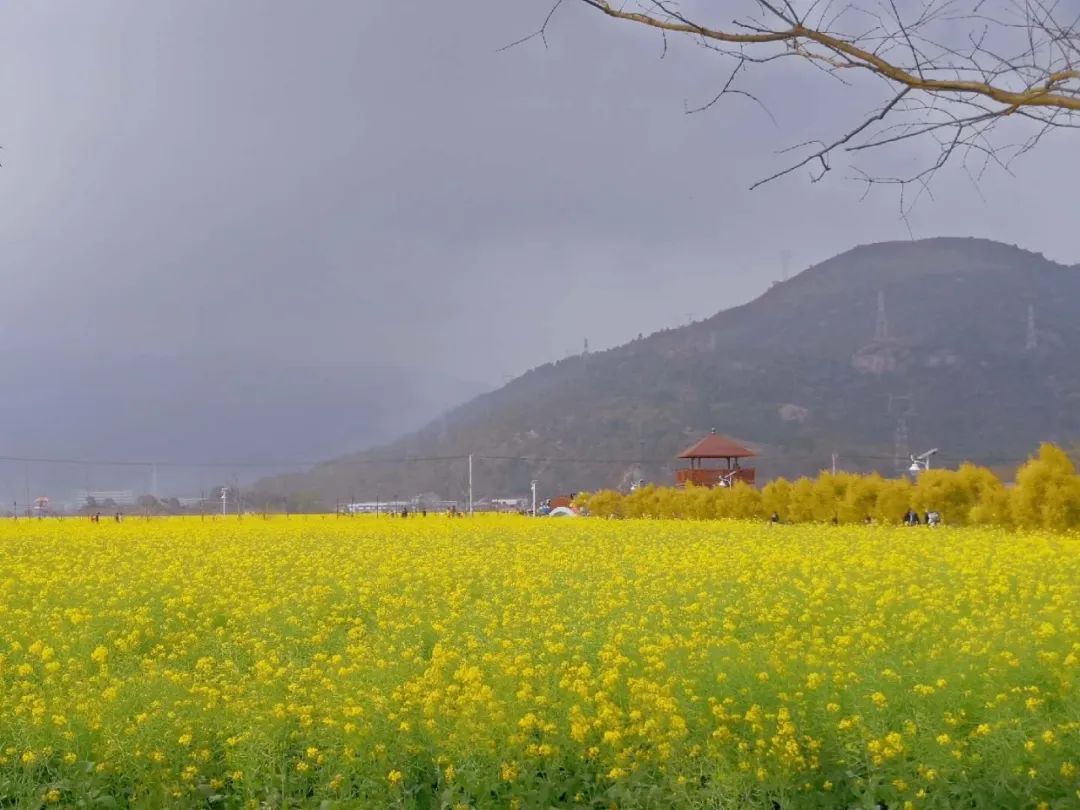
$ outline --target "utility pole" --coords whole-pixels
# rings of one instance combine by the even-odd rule
[[[227,487],[222,487],[220,498],[222,505],[222,517],[226,516],[227,512],[227,496],[228,491]]]
[[[837,472],[837,463],[838,455],[834,450],[831,457],[832,464],[831,465],[832,476],[836,476]]]
[[[538,483],[536,479],[532,479],[531,482],[532,510],[532,516],[535,517],[536,515],[537,503],[537,483]]]
[[[470,452],[468,456],[468,512],[471,517],[474,511],[473,498],[473,456]]]

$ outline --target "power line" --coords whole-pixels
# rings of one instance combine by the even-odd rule
[[[656,459],[640,458],[617,458],[487,455],[475,454],[474,459],[487,460],[521,461],[541,463],[610,464],[670,464],[678,460],[673,457]],[[1026,461],[1032,456],[987,456],[965,455],[938,455],[940,460],[956,463],[975,463],[994,464],[1017,463]],[[788,460],[825,459],[831,457],[831,452],[797,451],[799,452],[777,452],[756,454],[747,461],[784,461]],[[845,460],[890,462],[894,460],[894,455],[888,454],[855,453],[837,451],[837,455]]]
[[[272,461],[260,462],[240,461],[184,462],[144,460],[120,460],[30,457],[22,456],[0,455],[0,462],[32,463],[97,466],[191,468],[264,468],[339,466],[378,464],[395,464],[415,462],[455,461],[467,458],[467,454],[449,456],[352,459],[329,461],[325,460],[313,461]]]
[[[129,459],[99,459],[0,455],[0,462],[85,466],[194,469],[203,468],[232,469],[315,468],[406,464],[463,461],[468,459],[470,454],[462,455],[381,457],[334,460],[222,461],[191,462]],[[491,455],[473,454],[474,460],[561,464],[580,464],[659,465],[670,464],[676,461],[675,457],[655,458],[617,458],[531,455]],[[994,456],[940,455],[941,460],[956,463],[1006,464],[1026,461],[1031,456]],[[781,461],[826,458],[822,453],[810,451],[786,452],[763,452],[752,457],[756,461]],[[890,462],[895,456],[884,454],[838,452],[845,460]]]

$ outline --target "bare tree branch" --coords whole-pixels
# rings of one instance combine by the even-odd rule
[[[556,0],[539,29],[531,34],[521,38],[498,49],[496,52],[500,52],[505,51],[539,37],[543,42],[545,49],[548,47],[546,36],[546,31],[549,24],[554,15],[561,5],[564,0]],[[665,53],[666,51],[666,37],[665,39]]]
[[[936,153],[930,164],[906,177],[879,176],[856,169],[856,177],[870,187],[881,184],[901,186],[901,210],[930,191],[930,181],[952,159],[960,160],[973,183],[991,164],[1008,171],[1012,162],[1036,148],[1054,130],[1080,129],[1080,13],[1063,20],[1061,0],[1005,0],[991,12],[987,0],[922,0],[904,13],[905,0],[813,0],[807,4],[788,0],[743,0],[745,14],[721,27],[691,19],[671,0],[636,0],[637,6],[621,5],[622,0],[578,0],[606,16],[660,31],[666,56],[669,34],[688,38],[735,63],[720,91],[706,103],[686,110],[689,114],[711,109],[726,96],[739,95],[751,99],[776,120],[764,101],[742,81],[748,71],[782,59],[801,59],[848,86],[860,76],[873,76],[890,89],[878,109],[840,136],[803,143],[781,153],[811,151],[750,187],[755,188],[812,165],[811,182],[820,181],[831,169],[830,157],[838,152],[854,156],[910,141],[929,141]],[[1003,144],[998,129],[1008,120],[1004,133],[1028,126],[1028,134]],[[514,44],[545,37],[547,25],[563,0],[558,0],[539,30]],[[917,188],[914,198],[902,192],[909,183]]]
[[[751,190],[779,178],[815,161],[820,161],[822,168],[820,174],[813,178],[813,182],[819,181],[830,169],[827,158],[835,149],[849,142],[867,128],[886,117],[891,110],[900,102],[909,91],[906,87],[877,113],[869,117],[858,126],[832,143],[824,145],[818,150],[797,163],[753,184]]]

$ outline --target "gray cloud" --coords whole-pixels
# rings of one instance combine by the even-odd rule
[[[860,189],[840,174],[814,186],[801,173],[752,193],[749,184],[783,165],[775,150],[839,130],[874,103],[872,93],[846,90],[815,74],[782,66],[751,77],[749,86],[767,98],[780,126],[743,99],[688,117],[683,108],[709,99],[725,77],[713,53],[675,41],[662,61],[656,35],[604,19],[579,3],[566,3],[549,28],[547,49],[537,40],[503,53],[496,49],[536,27],[550,8],[546,2],[265,2],[147,4],[103,1],[91,5],[7,4],[0,13],[0,137],[4,166],[0,174],[0,261],[6,302],[0,358],[8,366],[76,367],[109,356],[228,358],[231,363],[316,365],[372,357],[417,371],[450,369],[490,383],[576,349],[587,336],[597,348],[748,300],[780,275],[782,251],[789,250],[793,271],[861,242],[907,237],[894,194],[886,190],[860,202]],[[1075,136],[1060,135],[1017,165],[1017,176],[991,171],[977,191],[959,167],[945,173],[909,219],[914,235],[985,235],[1022,245],[1069,263],[1080,260],[1071,231],[1080,172]],[[926,156],[904,149],[890,159],[904,166]]]

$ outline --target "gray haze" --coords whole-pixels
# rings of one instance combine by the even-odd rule
[[[1080,261],[1075,232],[1080,140],[1058,134],[1007,173],[991,170],[977,189],[959,167],[945,173],[904,224],[887,189],[867,198],[839,171],[815,186],[801,173],[751,193],[747,186],[782,165],[774,151],[809,138],[836,135],[877,98],[858,89],[849,94],[811,71],[781,68],[758,80],[780,125],[738,98],[699,115],[685,116],[683,107],[707,100],[724,80],[723,66],[706,51],[675,41],[662,61],[658,37],[568,1],[550,25],[547,50],[539,40],[502,53],[496,49],[539,26],[551,3],[468,0],[458,3],[358,2],[99,2],[75,4],[5,4],[0,13],[0,266],[3,280],[0,363],[9,385],[0,453],[191,460],[314,458],[386,438],[474,391],[590,344],[602,348],[751,299],[779,277],[785,249],[793,272],[861,242],[933,235],[975,235],[1019,244],[1069,264]],[[295,394],[296,410],[264,401],[290,389],[290,379],[301,379],[319,408]],[[359,378],[349,389],[353,410],[326,406],[344,396],[322,381]],[[125,476],[83,472],[79,481],[120,485]],[[890,158],[903,167],[926,156],[909,147]],[[209,424],[194,430],[183,422],[194,411]],[[334,430],[310,427],[333,418]]]

